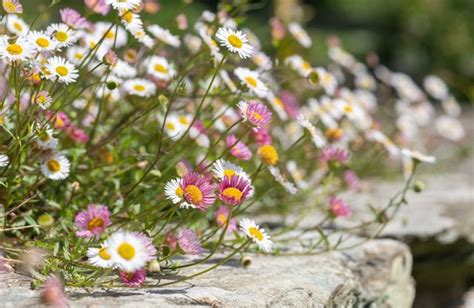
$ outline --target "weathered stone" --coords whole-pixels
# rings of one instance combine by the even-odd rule
[[[305,307],[350,307],[374,303],[378,307],[411,307],[414,297],[414,284],[410,274],[412,262],[408,246],[393,240],[372,240],[361,246],[346,252],[334,252],[310,256],[289,256],[281,257],[257,255],[252,256],[252,265],[246,269],[240,267],[238,259],[233,260],[211,272],[187,282],[170,287],[143,289],[117,289],[109,290],[95,289],[91,292],[76,288],[67,288],[72,307],[109,307],[113,306],[130,307],[203,306],[228,307],[294,306]],[[38,304],[38,291],[29,290],[29,280],[14,273],[1,274],[0,296],[5,307],[21,307]],[[179,274],[191,274],[213,264],[204,264]]]

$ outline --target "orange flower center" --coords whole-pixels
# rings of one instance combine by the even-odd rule
[[[228,198],[231,198],[237,201],[240,201],[242,197],[243,193],[238,189],[233,187],[230,187],[223,190],[222,195]]]
[[[10,44],[6,49],[9,54],[14,55],[18,55],[22,54],[23,50],[23,49],[19,44],[13,43],[15,44]]]
[[[193,185],[188,185],[185,189],[185,191],[188,197],[193,204],[198,204],[203,201],[203,196],[201,191],[197,186]]]
[[[102,218],[96,217],[88,222],[88,226],[87,227],[89,231],[91,231],[95,229],[95,228],[99,228],[104,227],[104,220]]]
[[[55,160],[56,159],[50,159],[52,160],[48,160],[47,165],[48,169],[52,172],[56,173],[56,172],[60,171],[61,167],[59,161]]]

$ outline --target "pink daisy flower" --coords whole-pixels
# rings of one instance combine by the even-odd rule
[[[100,14],[104,16],[108,14],[110,10],[110,6],[105,3],[105,0],[84,0],[86,6],[95,13]]]
[[[265,145],[269,145],[272,144],[272,137],[269,132],[266,128],[260,128],[252,133],[253,136],[257,144],[261,146]]]
[[[65,295],[63,285],[60,279],[56,276],[50,276],[45,282],[42,287],[41,296],[41,301],[45,304],[50,306],[59,307],[68,307],[68,299]]]
[[[329,147],[325,147],[321,152],[319,156],[320,160],[325,163],[336,162],[344,163],[348,161],[350,155],[349,151],[346,150],[341,148]]]
[[[2,0],[2,5],[5,12],[9,14],[22,14],[23,12],[23,8],[19,0]]]
[[[178,237],[178,242],[179,246],[186,254],[195,255],[201,255],[203,251],[202,247],[197,236],[195,232],[189,229],[184,229],[179,232]]]
[[[229,208],[225,206],[220,206],[216,212],[214,214],[217,224],[222,227],[226,224],[229,214]],[[231,218],[231,220],[230,220],[227,228],[227,232],[233,232],[237,231],[237,222],[235,218]]]
[[[253,188],[248,179],[235,175],[228,177],[224,177],[222,181],[218,185],[218,189],[219,199],[228,205],[233,205],[233,206],[242,204],[253,192]]]
[[[91,25],[87,20],[87,19],[83,17],[75,10],[71,8],[65,8],[60,10],[61,19],[63,23],[74,29],[85,29],[90,27]]]
[[[188,172],[181,180],[180,186],[181,190],[176,193],[181,194],[186,202],[202,211],[206,209],[215,202],[215,198],[214,187],[210,181],[210,177],[203,176],[195,172]]]
[[[352,212],[349,206],[346,202],[341,199],[331,196],[329,199],[329,205],[331,213],[336,217],[342,217],[349,216]]]
[[[75,224],[80,230],[76,232],[77,237],[88,238],[95,237],[97,240],[104,231],[105,231],[107,227],[111,225],[110,216],[110,212],[105,205],[101,205],[89,204],[88,209],[81,212],[76,215],[75,220]]]
[[[242,160],[250,160],[252,156],[252,153],[248,147],[241,141],[237,142],[238,138],[234,135],[228,135],[226,138],[226,144],[229,149],[230,149],[229,152],[235,157]]]
[[[272,119],[272,115],[269,109],[263,104],[257,101],[251,101],[249,102],[241,101],[238,106],[240,110],[241,115],[245,122],[247,122],[256,130],[269,123]]]
[[[290,118],[295,119],[298,117],[299,113],[299,106],[296,98],[291,92],[287,91],[280,91],[279,96],[284,105],[284,108],[286,112]]]
[[[178,239],[175,235],[171,233],[167,233],[165,236],[165,240],[164,238],[166,245],[168,245],[172,250],[176,249],[178,241]]]
[[[359,178],[356,173],[352,170],[346,170],[344,174],[344,180],[349,189],[355,191],[359,190],[360,186],[360,182]]]
[[[71,123],[67,129],[67,134],[69,138],[78,143],[84,144],[88,142],[89,141],[89,137],[85,131],[83,129],[79,128],[72,124]]]
[[[142,286],[146,278],[146,270],[142,268],[132,273],[130,273],[123,271],[119,271],[119,276],[121,281],[128,287],[136,288]]]

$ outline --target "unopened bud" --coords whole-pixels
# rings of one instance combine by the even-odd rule
[[[118,57],[117,57],[116,53],[111,50],[110,50],[104,55],[103,60],[103,61],[106,65],[110,66],[114,66],[116,65],[118,61]]]
[[[161,270],[161,268],[159,262],[156,260],[151,260],[153,261],[149,262],[148,267],[149,268],[147,268],[149,272],[160,272]]]
[[[107,87],[109,90],[113,90],[117,88],[117,83],[113,81],[107,83]]]
[[[425,188],[425,184],[423,182],[419,181],[417,181],[413,186],[413,188],[414,192],[418,193],[422,192]]]
[[[52,216],[46,213],[40,215],[37,220],[38,220],[38,224],[42,227],[49,227],[53,225],[55,220],[54,219]]]
[[[320,78],[319,74],[315,71],[313,70],[307,77],[309,82],[312,84],[318,84],[320,79]]]
[[[166,106],[167,106],[169,102],[168,98],[164,95],[159,95],[158,100],[159,101],[161,105]]]
[[[251,265],[252,261],[252,258],[248,256],[245,256],[241,258],[241,266],[245,268],[247,268]]]

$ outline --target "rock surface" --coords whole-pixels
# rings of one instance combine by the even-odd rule
[[[252,256],[252,265],[245,269],[240,266],[239,260],[235,259],[207,274],[196,278],[189,282],[176,284],[171,287],[144,289],[120,289],[108,290],[96,289],[91,292],[82,289],[67,288],[72,307],[152,307],[183,306],[245,307],[280,306],[319,307],[352,307],[356,305],[374,304],[378,307],[411,307],[414,297],[414,283],[411,277],[412,258],[408,248],[405,244],[392,240],[372,240],[363,245],[344,253],[334,252],[311,256],[274,257],[270,256]],[[2,298],[2,307],[16,307],[35,306],[38,302],[38,291],[30,291],[28,279],[13,273],[2,273],[0,277],[0,298]],[[187,272],[189,274],[209,266],[205,264]]]

